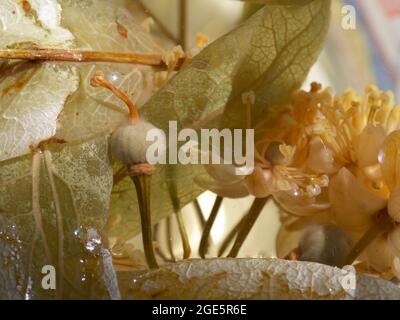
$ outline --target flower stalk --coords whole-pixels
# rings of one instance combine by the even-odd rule
[[[161,54],[130,53],[108,52],[73,50],[46,48],[42,48],[40,49],[23,49],[19,50],[13,49],[0,50],[0,59],[7,59],[30,60],[53,61],[72,62],[76,63],[89,62],[100,62],[117,63],[132,64],[145,65],[157,67],[166,67]]]
[[[219,196],[217,196],[212,209],[209,217],[205,225],[202,236],[199,248],[199,254],[204,260],[206,252],[208,251],[209,237],[212,227],[215,221],[222,203],[223,197]]]
[[[256,198],[253,202],[251,207],[247,215],[244,222],[243,222],[230,252],[227,257],[233,258],[237,256],[243,244],[263,209],[269,198],[270,197],[264,198]]]

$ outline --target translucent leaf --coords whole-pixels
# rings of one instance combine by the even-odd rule
[[[19,261],[23,269],[16,278],[16,271],[1,265],[0,280],[0,296],[35,298],[55,298],[56,292],[41,290],[42,266],[48,263],[55,265],[60,272],[58,237],[56,225],[57,206],[63,215],[64,233],[64,265],[65,271],[64,298],[118,298],[119,294],[110,254],[103,243],[108,237],[102,232],[108,217],[110,196],[112,185],[112,168],[109,158],[107,135],[117,127],[126,116],[126,108],[106,90],[92,88],[88,82],[97,68],[103,70],[111,82],[134,97],[137,104],[142,104],[155,89],[154,80],[156,71],[145,67],[113,64],[69,66],[49,63],[40,64],[19,62],[1,62],[0,127],[0,215],[6,219],[8,225],[15,226],[14,237],[20,241]],[[163,50],[153,41],[151,36],[140,24],[144,18],[142,11],[134,11],[134,16],[125,8],[132,7],[131,1],[68,1],[60,1],[63,7],[61,23],[74,33],[74,48],[120,52],[154,52],[162,54]],[[33,180],[32,158],[30,147],[55,135],[66,139],[67,145],[50,148],[53,159],[53,185],[49,177],[44,160],[44,155],[40,155],[39,186],[34,187]],[[41,25],[50,30],[59,20],[60,7],[57,2],[35,0],[29,2]],[[33,190],[39,190],[39,211],[42,216],[46,242],[40,235],[33,215],[34,211]],[[22,283],[16,291],[2,292],[4,288],[11,288],[17,277]],[[53,43],[36,41],[35,45],[52,47]],[[27,26],[26,34],[36,30],[34,26]],[[24,46],[29,39],[25,37],[17,46]],[[19,33],[23,34],[24,26],[20,25]],[[5,254],[12,249],[4,247]],[[59,196],[57,202],[53,188]],[[76,90],[66,103],[67,97]],[[49,246],[50,255],[45,251]],[[0,240],[0,249],[4,245]]]
[[[30,63],[22,63],[16,62],[5,66],[0,76],[1,81],[0,84],[0,161],[17,157],[26,154],[30,152],[30,146],[34,145],[55,135],[57,127],[57,119],[61,111],[68,96],[77,89],[78,83],[78,77],[74,68],[49,64],[38,65]]]
[[[286,102],[292,92],[302,84],[310,68],[317,58],[324,41],[329,22],[330,1],[316,0],[306,6],[267,6],[237,28],[208,46],[184,69],[144,106],[144,114],[156,124],[165,128],[167,123],[166,118],[177,119],[182,127],[204,125],[227,113],[231,115],[229,126],[243,123],[245,112],[241,97],[244,92],[255,91],[256,101],[252,109],[254,120],[262,119],[262,114],[272,107],[276,107]]]
[[[47,46],[56,46],[67,47],[73,39],[73,35],[66,29],[60,27],[61,12],[61,8],[56,0],[31,0],[25,2],[17,0],[2,0],[0,3],[0,28],[1,32],[0,43],[0,48],[13,47],[27,44],[46,47]]]
[[[272,108],[276,108],[288,101],[293,91],[301,85],[322,48],[329,23],[330,1],[314,0],[307,5],[291,6],[267,6],[231,32],[215,41],[201,52],[141,108],[141,114],[167,133],[169,121],[174,120],[178,122],[178,130],[185,127],[204,128],[209,127],[240,128],[245,126],[246,108],[242,102],[242,94],[251,90],[256,94],[256,100],[251,111],[254,126]],[[153,202],[160,206],[161,210],[154,209],[154,223],[171,213],[169,208],[182,207],[199,195],[203,189],[195,186],[195,180],[206,173],[201,165],[184,166],[180,165],[160,167],[152,185]],[[132,203],[134,194],[122,191],[119,186],[115,191],[111,204],[112,215],[120,216],[113,221],[120,221],[117,234],[123,233],[124,228],[131,230],[138,230],[138,225],[133,229],[132,210],[138,216],[137,205]],[[128,186],[129,178],[124,181]]]
[[[51,148],[52,162],[51,169],[58,198],[53,193],[50,177],[45,165],[43,153],[33,157],[39,157],[39,165],[36,170],[31,155],[3,162],[0,166],[0,221],[6,221],[14,233],[9,243],[14,251],[19,250],[13,260],[14,266],[23,265],[19,277],[18,295],[30,299],[55,298],[55,290],[43,290],[41,285],[42,275],[41,270],[44,265],[51,264],[60,272],[58,241],[58,232],[56,224],[56,209],[58,204],[62,215],[64,238],[63,245],[65,277],[63,283],[63,298],[112,298],[118,296],[115,279],[109,253],[102,244],[102,230],[107,218],[112,181],[112,172],[109,160],[107,139],[103,138],[92,142],[61,147],[56,145]],[[34,216],[36,206],[41,216],[46,242],[38,231]],[[6,287],[0,286],[0,296],[4,296]],[[32,194],[39,192],[38,201]],[[49,250],[50,258],[46,251],[46,243]],[[62,285],[57,280],[57,288]],[[1,229],[4,233],[7,228]],[[3,267],[1,273],[5,272]],[[39,177],[39,181],[34,177]]]
[[[90,85],[90,80],[96,71],[100,70],[104,72],[109,81],[128,94],[139,107],[153,94],[157,88],[155,77],[157,73],[149,67],[127,64],[109,64],[93,65],[77,65],[80,78],[80,84],[79,89],[69,100],[61,114],[58,134],[69,141],[80,141],[90,139],[99,135],[112,132],[123,122],[127,115],[126,107],[110,92],[104,89],[94,88]],[[80,0],[76,1],[62,0],[60,2],[63,8],[62,25],[71,30],[75,37],[75,45],[78,49],[121,53],[125,52],[164,53],[164,49],[155,42],[152,36],[142,25],[142,12],[138,10],[130,12],[127,8],[130,2],[121,0],[115,1],[100,0],[94,1]]]

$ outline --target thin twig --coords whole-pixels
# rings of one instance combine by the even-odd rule
[[[114,187],[116,185],[128,176],[128,172],[126,166],[122,166],[113,176],[113,183]]]
[[[36,230],[40,235],[42,239],[46,257],[51,264],[51,256],[49,247],[47,242],[47,238],[44,230],[42,221],[40,203],[40,169],[41,155],[39,150],[33,150],[32,167],[32,211],[34,218],[35,222]]]
[[[199,248],[199,254],[204,260],[206,254],[208,250],[208,243],[210,233],[213,225],[215,221],[220,208],[222,203],[223,197],[219,196],[217,196],[215,200],[214,204],[205,226],[202,236]]]
[[[193,202],[195,208],[195,212],[200,222],[202,229],[204,229],[206,222],[206,220],[204,216],[203,212],[199,203],[198,199],[196,198]]]
[[[191,253],[191,249],[189,239],[181,211],[180,210],[175,213],[175,214],[177,221],[180,234],[182,243],[183,252],[183,256],[184,260],[189,258]]]
[[[125,103],[129,111],[130,115],[130,120],[134,122],[137,121],[138,117],[138,110],[136,106],[128,96],[121,90],[105,79],[105,76],[103,72],[99,71],[97,71],[93,77],[92,77],[90,82],[92,87],[101,87],[105,88],[109,90],[118,98]]]
[[[172,236],[172,225],[173,219],[172,221],[171,216],[168,216],[167,219],[166,223],[167,223],[166,227],[167,243],[169,254],[170,252],[171,260],[174,262],[176,262],[176,258],[174,254]]]
[[[154,240],[157,244],[155,247],[155,251],[163,261],[164,262],[171,262],[163,251],[160,245],[160,223],[158,223],[154,225],[153,230],[153,242]]]
[[[179,44],[182,46],[183,50],[187,50],[187,18],[188,4],[187,0],[180,0],[179,5]]]
[[[244,221],[231,250],[228,256],[232,258],[236,257],[243,244],[252,228],[269,198],[268,197],[264,198],[256,198],[253,202],[251,207]]]
[[[0,59],[36,60],[49,61],[59,61],[80,63],[81,62],[100,62],[115,63],[134,64],[154,66],[165,66],[161,54],[128,53],[103,52],[95,51],[70,50],[46,48],[42,48],[38,49],[26,49],[16,50],[12,49],[0,50]]]

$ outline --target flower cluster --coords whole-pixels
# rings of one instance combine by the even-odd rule
[[[218,180],[213,190],[226,196],[240,196],[251,194],[257,197],[264,197],[272,195],[286,216],[290,215],[290,219],[283,219],[295,225],[298,231],[317,221],[333,223],[341,228],[355,243],[364,235],[383,219],[390,221],[389,227],[374,233],[375,237],[358,258],[367,263],[369,267],[379,272],[391,272],[400,278],[400,113],[400,107],[395,107],[392,92],[383,92],[373,86],[368,87],[363,97],[357,95],[351,90],[346,91],[342,97],[334,96],[330,89],[322,89],[319,84],[313,83],[309,92],[301,90],[294,93],[290,105],[269,114],[256,128],[256,168],[252,174],[244,178],[233,177],[229,169],[217,174],[210,172]],[[289,241],[290,237],[287,233],[285,237],[279,237],[277,241]],[[290,230],[289,224],[284,223],[282,227]],[[277,254],[283,257],[287,252],[282,251]],[[278,243],[278,248],[286,246]]]

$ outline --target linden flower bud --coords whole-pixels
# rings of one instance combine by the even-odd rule
[[[343,231],[335,225],[329,224],[323,225],[312,225],[307,228],[299,244],[299,251],[300,255],[299,260],[306,261],[316,262],[328,265],[340,267],[344,265],[347,256],[351,248],[351,242]]]
[[[150,123],[143,120],[139,120],[119,128],[112,134],[111,141],[111,145],[112,151],[116,158],[126,165],[131,165],[143,163],[148,163],[146,155],[149,147],[155,142],[151,140],[147,140],[149,131],[153,131],[154,135],[152,136],[164,136],[163,132]],[[165,141],[162,142],[158,141],[161,145],[162,148],[158,148],[158,152],[165,152]]]

